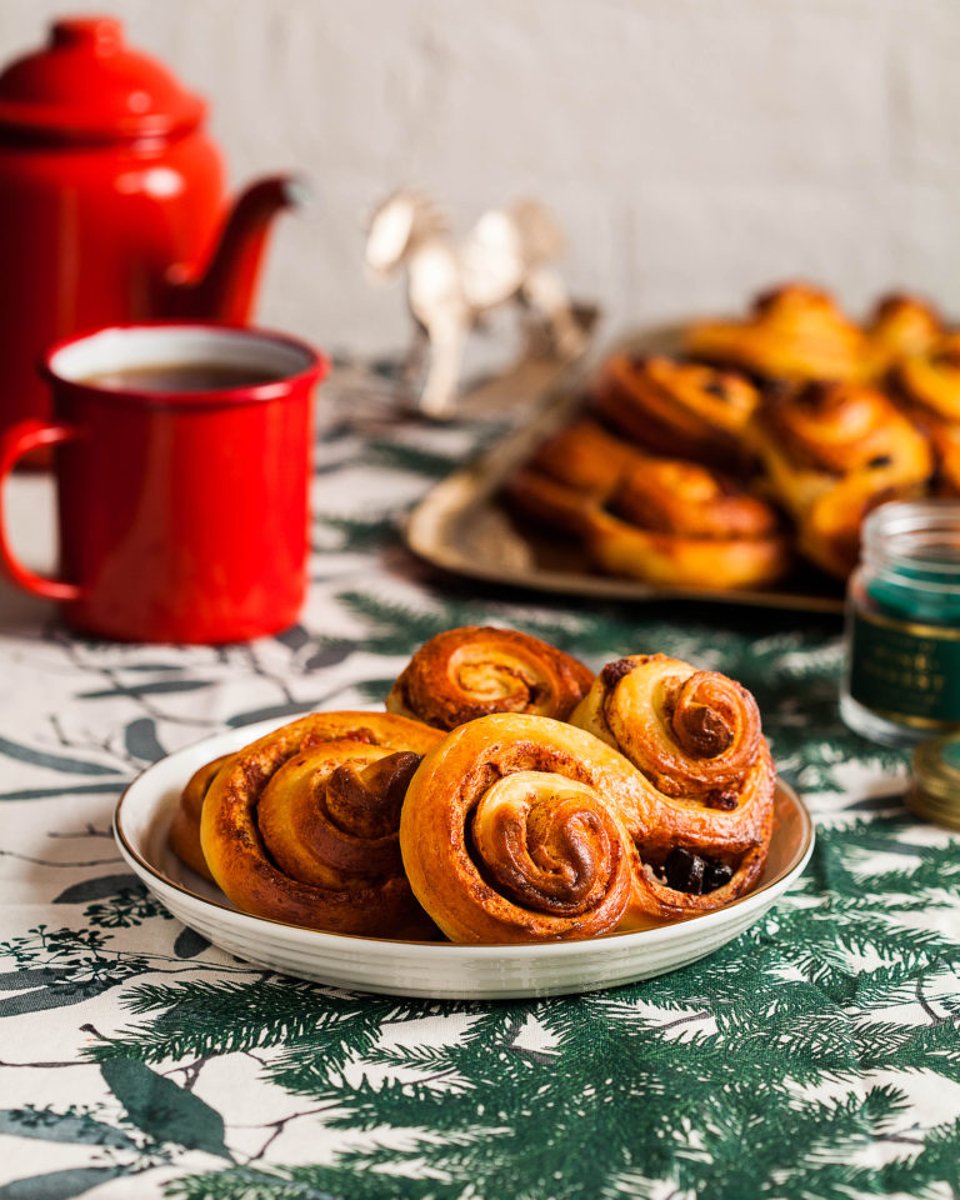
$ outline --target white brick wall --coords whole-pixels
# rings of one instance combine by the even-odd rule
[[[926,290],[960,317],[960,0],[109,0],[106,6],[126,21],[131,41],[163,57],[213,102],[213,124],[237,182],[264,171],[295,166],[314,178],[319,200],[309,215],[283,221],[274,243],[260,311],[262,322],[300,331],[326,347],[386,348],[405,334],[401,293],[370,289],[360,268],[366,215],[378,198],[402,182],[425,186],[453,206],[463,227],[485,207],[525,193],[550,201],[571,234],[566,273],[577,294],[601,301],[608,314],[606,331],[698,309],[736,305],[762,284],[798,274],[827,282],[855,307],[891,285]],[[37,43],[50,15],[99,7],[66,0],[1,0],[0,51],[6,59]]]

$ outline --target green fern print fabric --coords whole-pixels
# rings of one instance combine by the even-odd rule
[[[351,424],[333,415],[318,438],[310,597],[300,625],[278,637],[221,649],[124,646],[70,636],[40,606],[0,633],[0,1192],[1,1200],[380,1200],[568,1200],[633,1197],[649,1200],[848,1200],[868,1196],[946,1200],[960,1196],[960,847],[946,832],[914,820],[904,811],[905,759],[853,736],[838,722],[839,623],[716,608],[615,606],[505,596],[434,576],[403,551],[396,525],[410,504],[491,435],[488,427]],[[541,635],[596,666],[627,652],[661,650],[737,676],[756,694],[780,769],[806,798],[819,827],[816,854],[800,882],[765,919],[712,957],[658,980],[589,995],[510,1003],[430,1002],[345,993],[267,972],[224,954],[171,918],[125,869],[110,835],[111,812],[126,781],[168,752],[228,728],[314,708],[378,705],[414,647],[443,628],[467,622],[503,623]]]

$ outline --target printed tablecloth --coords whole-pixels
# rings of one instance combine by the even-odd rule
[[[838,625],[707,609],[651,609],[509,599],[431,576],[402,550],[396,521],[426,487],[465,458],[484,435],[480,425],[358,427],[342,416],[327,423],[318,442],[310,597],[300,625],[276,638],[221,649],[123,646],[69,636],[43,605],[7,606],[0,641],[0,1198],[26,1200],[181,1198],[188,1200],[354,1200],[387,1197],[542,1200],[585,1197],[746,1198],[957,1197],[960,1186],[960,846],[944,832],[914,821],[903,811],[904,759],[847,733],[835,712],[841,653]],[[125,781],[165,753],[227,728],[309,709],[378,703],[415,646],[443,628],[469,622],[504,623],[544,636],[597,666],[627,652],[659,649],[735,675],[755,692],[781,769],[805,797],[818,819],[818,849],[800,884],[758,925],[710,958],[661,979],[582,997],[511,1003],[428,1002],[345,993],[265,972],[222,953],[171,918],[125,869],[110,835],[111,812]]]

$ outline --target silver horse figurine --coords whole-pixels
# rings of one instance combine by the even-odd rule
[[[557,354],[564,359],[574,359],[584,350],[587,338],[573,314],[567,292],[559,275],[548,265],[561,254],[565,239],[551,215],[541,204],[529,200],[485,213],[462,242],[454,240],[444,214],[425,196],[413,190],[399,190],[386,199],[373,214],[366,246],[366,264],[373,274],[387,278],[405,264],[408,278],[408,303],[417,325],[417,336],[407,361],[410,373],[420,361],[426,340],[430,354],[429,367],[419,402],[420,410],[433,416],[448,414],[457,395],[463,350],[467,336],[489,311],[514,299],[543,314]]]

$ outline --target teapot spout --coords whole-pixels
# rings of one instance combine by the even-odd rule
[[[168,274],[169,302],[166,306],[172,316],[211,320],[229,324],[245,324],[250,316],[261,267],[263,254],[273,219],[281,210],[303,206],[310,198],[310,188],[301,178],[294,176],[274,176],[254,183],[241,193],[227,217],[206,268],[199,277],[175,266]]]

